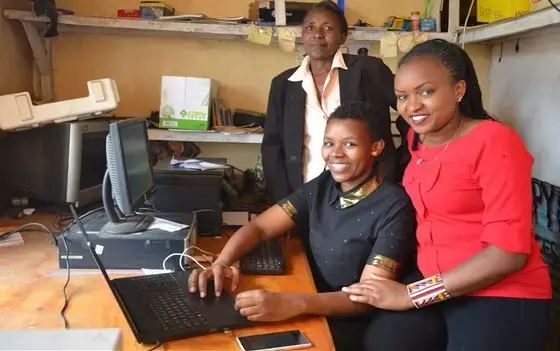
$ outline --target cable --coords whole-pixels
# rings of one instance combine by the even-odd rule
[[[80,230],[84,230],[81,220],[82,219],[104,208],[105,207],[100,207],[89,211],[78,217],[74,207],[72,204],[69,204],[72,215],[73,220],[65,225],[63,229],[59,235],[62,239],[66,252],[66,270],[67,274],[66,281],[63,287],[64,303],[60,313],[64,321],[64,325],[65,329],[69,329],[69,324],[65,314],[67,308],[69,303],[69,299],[66,290],[70,280],[70,260],[69,258],[70,254],[69,249],[67,244],[66,235],[68,228],[73,224],[77,222],[80,227]],[[77,217],[78,221],[75,221]]]
[[[469,19],[471,12],[474,6],[475,0],[471,0],[471,3],[467,14],[463,28],[463,34],[461,38],[461,48],[464,49],[465,43],[464,37],[465,37],[467,27],[467,23]]]
[[[157,349],[162,346],[162,343],[159,341],[157,341],[156,345],[152,348],[151,348],[146,351],[153,351]]]
[[[66,281],[63,287],[64,303],[60,313],[64,323],[64,328],[67,329],[69,328],[69,324],[67,319],[65,315],[66,308],[68,307],[68,297],[66,293],[66,289],[69,283],[70,277],[70,270],[68,257],[69,255],[69,250],[65,236],[62,234],[63,245],[64,245],[66,252],[66,264],[67,274]],[[57,238],[50,228],[41,223],[34,223],[27,223],[9,232],[0,235],[0,241],[7,239],[9,236],[21,231],[28,227],[33,226],[41,227],[41,231],[50,234],[53,239],[55,245],[57,245]]]
[[[66,216],[64,215],[66,214],[58,212],[53,218],[52,224],[54,228],[58,230],[60,232],[62,232],[66,226],[67,225],[62,225],[63,223],[64,222],[72,219],[72,216]]]
[[[94,213],[99,211],[104,210],[104,207],[99,207],[85,213],[78,217],[80,219],[82,219]],[[64,229],[61,229],[61,232],[64,232],[68,230],[68,228],[74,224],[75,224],[76,220],[74,219],[73,219],[62,228]],[[67,219],[74,218],[72,217],[71,217]]]
[[[50,228],[46,227],[45,225],[41,223],[34,222],[32,223],[28,223],[24,224],[17,228],[12,230],[12,231],[0,235],[0,241],[7,239],[10,236],[16,233],[21,231],[26,228],[32,226],[37,226],[41,228],[40,232],[44,232],[51,235],[53,239],[55,246],[57,240],[55,235]]]
[[[206,267],[204,266],[197,260],[193,257],[187,254],[187,252],[191,249],[196,249],[203,253],[207,254],[213,257],[216,257],[216,255],[207,251],[201,249],[196,246],[191,246],[187,248],[181,253],[173,253],[167,256],[164,260],[162,265],[164,271],[168,271],[167,270],[165,265],[168,259],[175,256],[180,256],[179,259],[179,265],[182,270],[185,271],[184,267],[182,263],[182,258],[185,257],[189,258],[195,262],[202,270],[206,269]]]
[[[560,8],[551,0],[548,0],[548,1],[552,7],[553,7],[558,11],[560,12]]]
[[[236,170],[242,174],[245,172],[239,168],[234,166],[230,164],[226,164],[226,166],[228,166],[233,169]]]
[[[65,311],[68,305],[68,298],[66,293],[66,289],[69,283],[70,277],[70,270],[68,257],[69,255],[69,249],[67,245],[66,239],[64,235],[62,235],[62,239],[66,252],[67,261],[66,259],[67,268],[67,274],[66,281],[63,287],[64,303],[60,313],[64,323],[64,328],[67,329],[69,328],[69,324],[67,319],[65,315]],[[0,241],[7,239],[10,236],[18,232],[23,231],[23,229],[31,226],[35,226],[40,227],[42,232],[45,232],[51,235],[56,246],[57,242],[57,238],[50,228],[41,223],[27,223],[9,232],[0,235]]]
[[[151,200],[146,198],[144,202],[144,205],[150,206],[148,208],[152,209],[155,212],[160,212],[160,211]]]
[[[60,312],[62,319],[63,317],[64,325],[65,329],[69,329],[69,324],[67,319],[65,315],[65,312],[68,306],[69,301],[68,296],[66,292],[66,289],[69,283],[70,279],[70,273],[69,254],[70,254],[65,235],[66,235],[66,232],[63,232],[59,235],[62,237],[64,248],[65,246],[66,254],[66,270],[67,274],[66,281],[63,287],[64,304]]]

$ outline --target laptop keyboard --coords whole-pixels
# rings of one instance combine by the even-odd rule
[[[156,318],[156,323],[163,329],[167,331],[178,330],[183,330],[187,328],[196,328],[205,327],[208,323],[201,313],[191,308],[185,300],[180,286],[170,274],[160,274],[158,275],[147,276],[133,280],[139,293],[143,296],[146,301],[149,308],[153,313]]]

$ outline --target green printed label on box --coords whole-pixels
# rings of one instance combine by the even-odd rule
[[[175,106],[165,105],[160,112],[160,128],[167,128],[181,129],[194,130],[207,130],[209,126],[210,115],[208,106],[186,106],[182,108]]]

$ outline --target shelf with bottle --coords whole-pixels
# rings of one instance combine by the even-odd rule
[[[58,22],[58,32],[64,33],[103,34],[130,35],[151,35],[186,36],[195,38],[247,40],[250,30],[251,24],[223,23],[206,23],[182,21],[147,20],[141,19],[105,17],[94,17],[70,15],[60,15]],[[348,34],[347,42],[379,42],[387,31],[385,27],[351,27]],[[37,16],[31,11],[4,9],[3,14],[5,18],[31,24],[42,27],[49,23],[49,18],[42,16]],[[285,26],[292,30],[298,43],[301,39],[301,28],[297,26]],[[429,32],[430,37],[450,38],[448,33]],[[272,41],[278,41],[278,34],[275,30]],[[402,32],[403,35],[411,32]]]

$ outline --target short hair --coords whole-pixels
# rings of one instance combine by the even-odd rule
[[[398,64],[399,68],[417,58],[432,58],[441,62],[447,69],[453,82],[465,81],[466,87],[465,94],[459,104],[459,110],[462,115],[475,119],[493,119],[484,108],[482,98],[482,94],[474,66],[472,61],[467,52],[459,46],[443,39],[432,39],[415,46],[407,53],[402,57]],[[418,140],[418,136],[415,132],[412,147],[413,151],[417,149]]]
[[[372,141],[385,140],[387,127],[383,118],[379,118],[376,108],[372,104],[365,102],[348,102],[341,105],[332,112],[328,119],[327,124],[332,120],[357,120],[363,123],[370,135]]]
[[[337,4],[330,0],[324,0],[317,3],[310,8],[305,17],[310,13],[314,11],[326,11],[330,12],[335,15],[339,23],[341,30],[341,34],[348,34],[348,23],[346,19],[343,11]]]

